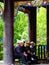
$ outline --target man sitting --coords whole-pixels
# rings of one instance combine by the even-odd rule
[[[31,53],[31,63],[34,64],[38,64],[38,59],[35,53],[36,49],[35,43],[32,41],[31,43],[30,41],[30,45]]]
[[[15,47],[14,52],[15,58],[21,58],[22,60],[22,65],[26,65],[27,61],[26,60],[27,54],[25,52],[24,42],[23,41],[19,41],[18,44],[19,45]]]
[[[38,64],[38,59],[36,55],[35,56],[36,47],[34,42],[32,41],[33,42],[28,43],[30,42],[26,43],[26,48],[27,58],[27,62],[30,64]]]

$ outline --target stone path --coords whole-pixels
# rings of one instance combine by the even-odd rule
[[[2,61],[0,61],[0,65],[4,65],[4,62]],[[22,65],[22,64],[15,62],[15,64],[13,65]],[[49,64],[37,64],[40,65],[49,65]],[[35,65],[37,65],[36,63]],[[32,65],[33,65],[33,64],[32,63]]]
[[[16,61],[14,65],[23,65],[21,64],[17,62]],[[2,61],[0,61],[0,65],[4,65],[4,62]]]

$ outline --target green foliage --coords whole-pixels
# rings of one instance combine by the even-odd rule
[[[3,33],[4,29],[4,24],[2,19],[0,19],[0,60],[4,59],[3,58],[3,35],[4,31]]]
[[[18,42],[16,41],[22,39],[27,39],[28,33],[28,28],[27,30],[28,26],[28,19],[27,15],[22,12],[19,11],[16,17],[16,19],[14,25],[14,43]]]
[[[37,13],[37,44],[41,44],[45,45],[46,43],[46,31],[47,33],[46,26],[46,9],[42,7],[41,6],[39,13]]]
[[[3,37],[4,25],[3,21],[0,17],[0,42],[3,41]]]
[[[0,47],[0,60],[4,59],[3,58],[3,44],[1,42]]]
[[[4,11],[4,3],[0,2],[0,5],[3,9]]]

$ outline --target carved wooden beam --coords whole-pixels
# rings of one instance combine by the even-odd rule
[[[35,1],[33,0],[13,0],[16,1]]]
[[[14,2],[19,1],[35,1],[33,0],[14,0]],[[4,2],[4,0],[0,0],[0,2]]]

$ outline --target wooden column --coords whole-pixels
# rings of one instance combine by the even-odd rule
[[[47,6],[47,46],[48,58],[48,63],[49,61],[49,6]]]
[[[14,27],[13,29],[14,23],[13,25],[14,21],[14,17],[13,19],[14,15],[14,0],[5,0],[4,2],[5,6],[4,15],[4,29],[5,27],[4,31],[5,35],[4,33],[4,65],[13,65],[14,64],[13,59],[13,43],[14,31]]]
[[[30,11],[29,18],[29,41],[34,41],[36,44],[36,7],[31,7],[29,11]]]

